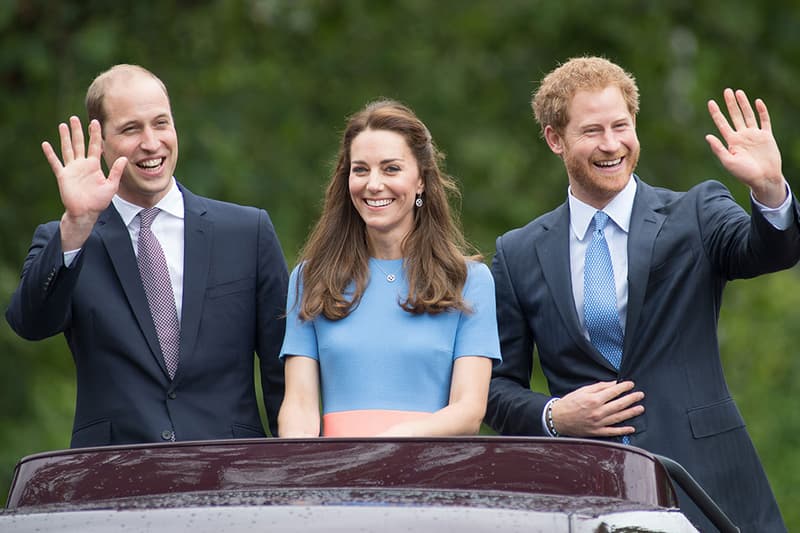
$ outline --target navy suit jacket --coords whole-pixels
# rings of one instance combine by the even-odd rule
[[[185,200],[184,279],[179,364],[174,380],[169,379],[139,273],[129,233],[113,204],[101,214],[90,236],[70,269],[64,266],[58,221],[38,226],[23,269],[21,281],[6,312],[7,321],[20,336],[33,341],[63,332],[73,355],[77,377],[77,398],[71,447],[145,442],[266,436],[258,412],[254,381],[254,352],[259,354],[264,401],[272,435],[276,435],[277,414],[284,392],[283,369],[278,357],[284,331],[284,313],[288,278],[286,262],[268,214],[263,210],[202,198],[179,186]]]
[[[786,231],[778,231],[755,209],[752,218],[735,202],[726,188],[718,182],[706,181],[683,193],[649,186],[638,178],[628,239],[628,303],[622,363],[618,372],[593,346],[584,335],[575,308],[570,273],[569,244],[570,221],[568,203],[497,239],[492,269],[495,280],[498,321],[503,361],[493,372],[486,421],[502,435],[544,435],[541,413],[550,396],[529,390],[535,345],[552,395],[560,397],[580,387],[600,381],[631,379],[644,394],[645,413],[625,423],[636,428],[630,444],[680,461],[743,531],[785,531],[782,520],[762,467],[725,381],[719,353],[717,327],[723,289],[729,279],[748,278],[794,266],[800,257],[799,213],[797,201],[793,199],[793,224]],[[682,509],[705,530],[713,529],[693,504],[680,494]]]

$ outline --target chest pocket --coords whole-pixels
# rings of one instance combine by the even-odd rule
[[[207,297],[210,299],[219,298],[231,294],[233,294],[245,291],[255,291],[255,278],[253,277],[246,278],[222,283],[214,286],[207,289]]]
[[[665,257],[662,257],[660,262],[656,263],[654,267],[650,269],[648,283],[653,284],[658,283],[664,279],[677,276],[679,272],[692,269],[697,255],[696,251],[691,247],[686,247]],[[660,258],[653,258],[657,261]]]

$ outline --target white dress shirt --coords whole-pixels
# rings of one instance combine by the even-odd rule
[[[622,329],[624,334],[628,292],[627,288],[628,267],[627,256],[627,242],[630,222],[637,185],[635,179],[630,179],[625,187],[602,209],[610,218],[603,231],[610,251],[615,282],[617,305]],[[584,304],[584,268],[586,251],[592,238],[589,228],[597,209],[577,199],[569,189],[568,197],[570,216],[569,248],[570,252],[570,264],[574,303],[584,335],[588,339],[589,335],[585,327],[583,310]]]
[[[169,272],[179,323],[181,318],[184,268],[184,206],[183,197],[173,177],[171,189],[156,205],[161,211],[152,223],[151,230],[158,240],[164,252]],[[140,219],[136,216],[143,208],[127,201],[116,195],[112,199],[113,204],[128,229],[134,254],[138,256],[138,239],[140,227]],[[65,265],[69,267],[77,256],[81,249],[63,252]]]

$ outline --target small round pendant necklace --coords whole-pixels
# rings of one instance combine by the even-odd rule
[[[374,262],[375,266],[385,275],[385,278],[387,282],[392,283],[396,280],[396,276],[395,274],[386,272],[380,265],[377,259]]]

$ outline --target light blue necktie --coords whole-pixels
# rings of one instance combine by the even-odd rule
[[[584,275],[584,314],[585,324],[592,343],[598,350],[616,369],[620,367],[622,356],[623,333],[621,328],[617,306],[613,269],[609,249],[603,231],[609,217],[603,211],[597,211],[594,217],[592,237],[586,252]]]
[[[623,334],[619,318],[613,269],[610,253],[603,231],[609,218],[607,214],[598,210],[594,215],[592,238],[586,252],[584,274],[584,314],[585,324],[592,343],[597,349],[618,371],[622,358]],[[627,435],[621,438],[622,444],[627,444],[631,441]]]

